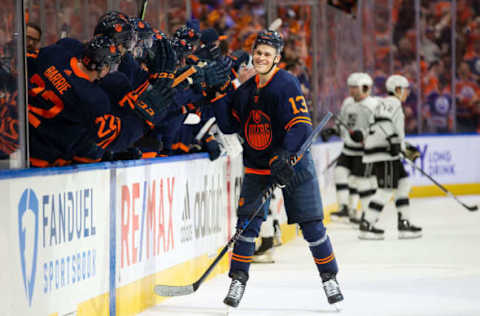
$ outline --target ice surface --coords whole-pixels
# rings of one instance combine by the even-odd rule
[[[278,248],[275,256],[276,264],[253,265],[244,298],[237,309],[231,309],[229,315],[238,316],[334,315],[355,316],[480,316],[480,212],[468,212],[453,200],[446,198],[416,199],[411,201],[413,223],[424,228],[424,237],[413,240],[398,240],[396,234],[396,213],[391,203],[385,210],[380,226],[386,229],[386,239],[382,241],[365,241],[357,239],[357,232],[345,224],[329,224],[328,230],[340,268],[338,278],[345,297],[342,311],[338,313],[327,303],[318,274],[305,241],[301,237]],[[140,314],[144,316],[171,315],[181,316],[226,315],[226,308],[222,301],[228,289],[230,279],[224,274],[206,283],[195,293],[189,296],[172,298]],[[461,197],[462,200],[471,204],[480,203],[480,196]]]

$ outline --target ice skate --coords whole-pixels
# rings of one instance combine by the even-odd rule
[[[236,271],[232,273],[232,279],[230,287],[226,297],[223,302],[227,305],[233,307],[237,307],[239,304],[243,296],[248,278],[248,274],[243,271]]]
[[[384,235],[384,230],[376,228],[371,224],[367,221],[363,219],[359,227],[360,231],[359,235],[359,239],[368,240],[382,240],[385,238]]]
[[[343,294],[342,294],[334,273],[321,273],[321,276],[323,284],[323,288],[327,297],[328,303],[334,306],[337,311],[341,311],[341,306],[340,302],[344,300]]]
[[[255,251],[253,258],[253,263],[274,263],[273,255],[274,251],[273,244],[274,246],[274,237],[262,237],[261,240],[261,244],[259,248]]]
[[[413,225],[407,220],[403,218],[402,217],[400,213],[398,213],[398,238],[401,239],[411,239],[420,238],[422,235],[422,228]]]
[[[338,211],[330,213],[330,218],[331,216],[332,221],[336,222],[349,223],[349,213],[348,206],[344,205],[340,206],[342,207]]]

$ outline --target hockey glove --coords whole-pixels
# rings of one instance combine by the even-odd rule
[[[237,72],[238,72],[241,65],[243,64],[247,64],[249,61],[250,56],[249,55],[246,51],[242,50],[236,50],[231,54],[230,58],[232,59],[232,68]]]
[[[335,136],[339,136],[337,129],[332,127],[333,128],[327,128],[322,130],[321,133],[321,138],[323,142],[328,142],[331,137]]]
[[[205,81],[208,88],[219,88],[225,86],[225,84],[229,82],[230,78],[229,79],[229,75],[231,64],[231,60],[224,59],[220,61],[215,61],[209,64],[205,67],[203,69],[205,73]]]
[[[355,130],[350,133],[351,140],[352,139],[354,141],[359,143],[363,141],[364,137],[363,138],[363,133],[359,130]]]
[[[176,65],[176,54],[170,42],[167,38],[162,38],[154,42],[151,52],[153,52],[147,60],[147,66],[149,70],[151,81],[157,83],[157,81],[161,83],[166,86],[171,86],[174,78],[174,74]]]
[[[205,148],[208,153],[210,161],[214,161],[214,160],[218,159],[221,153],[221,149],[219,144],[215,139],[211,139],[205,143]]]
[[[406,143],[406,149],[404,153],[403,153],[405,157],[413,162],[420,157],[420,151],[414,146],[408,143]]]
[[[281,151],[273,156],[270,162],[271,175],[274,183],[278,184],[280,187],[284,187],[288,184],[295,174],[293,167],[290,163],[290,154],[286,151]]]
[[[171,88],[160,83],[152,85],[151,89],[148,90],[141,95],[135,103],[135,110],[140,116],[146,120],[147,124],[152,127],[159,123],[165,115],[168,108],[173,104],[174,91],[175,90]]]
[[[401,150],[401,145],[397,136],[395,135],[388,137],[387,140],[389,144],[389,152],[391,156],[397,156],[400,154]]]

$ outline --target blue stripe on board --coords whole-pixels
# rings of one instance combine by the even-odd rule
[[[45,176],[63,174],[71,174],[86,171],[107,169],[132,167],[150,165],[162,163],[168,163],[178,161],[185,161],[208,158],[208,153],[195,153],[197,154],[181,155],[168,157],[164,157],[148,159],[133,160],[127,161],[106,162],[76,165],[61,167],[41,168],[37,168],[10,170],[0,170],[0,180],[5,179],[26,177]]]

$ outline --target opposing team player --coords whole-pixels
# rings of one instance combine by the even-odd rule
[[[391,75],[386,82],[386,88],[389,95],[381,100],[371,118],[371,125],[369,133],[365,140],[365,151],[363,162],[370,164],[367,168],[372,170],[377,179],[378,188],[370,202],[360,225],[360,239],[384,239],[384,230],[375,227],[381,213],[393,194],[395,199],[395,203],[398,213],[398,226],[399,238],[416,238],[421,236],[422,228],[410,224],[409,203],[408,195],[410,190],[408,177],[401,160],[401,152],[409,159],[414,160],[420,156],[416,148],[405,143],[404,116],[402,106],[409,94],[409,81],[401,75]]]
[[[365,73],[352,73],[347,80],[348,87],[350,96],[344,100],[338,117],[339,121],[336,126],[322,131],[322,139],[328,140],[332,134],[339,134],[343,141],[343,147],[335,169],[335,179],[337,194],[337,201],[339,205],[339,211],[331,213],[332,219],[349,221],[355,224],[361,223],[356,213],[359,194],[359,190],[361,191],[362,205],[366,203],[368,197],[372,195],[371,186],[368,178],[364,178],[365,172],[365,166],[362,162],[362,158],[364,151],[363,140],[368,131],[369,125],[369,119],[377,105],[377,99],[370,96],[371,89],[373,82],[370,76]]]
[[[290,165],[289,160],[295,154],[312,131],[312,125],[305,98],[302,94],[298,80],[287,72],[277,67],[284,44],[280,35],[274,31],[262,31],[257,34],[253,47],[253,62],[257,75],[249,79],[236,90],[213,104],[218,124],[224,134],[238,133],[243,139],[243,159],[245,171],[237,212],[237,227],[241,227],[254,210],[259,206],[255,202],[260,194],[273,182],[283,187],[284,202],[289,222],[299,224],[308,243],[315,263],[320,275],[329,304],[336,304],[344,299],[336,279],[338,268],[330,240],[322,223],[323,212],[319,186],[311,153],[307,151],[294,167]],[[255,239],[258,235],[265,213],[251,221],[234,246],[229,274],[232,281],[223,303],[233,307],[237,307],[244,293],[249,276],[249,269],[255,249]]]

